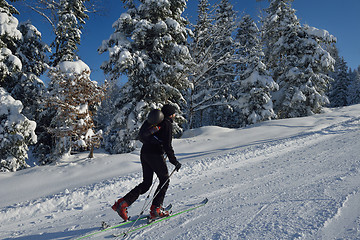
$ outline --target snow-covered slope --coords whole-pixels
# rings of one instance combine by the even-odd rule
[[[174,211],[206,197],[210,200],[206,206],[151,226],[136,233],[132,238],[137,239],[360,239],[360,116],[360,105],[336,109],[330,109],[324,114],[301,118],[271,121],[241,129],[228,129],[216,127],[205,127],[187,132],[183,138],[174,141],[175,152],[183,165],[180,171],[173,175],[165,202],[173,204]],[[32,240],[53,239],[75,239],[98,229],[102,220],[115,224],[121,220],[110,208],[114,201],[141,182],[141,169],[138,152],[119,155],[109,155],[98,151],[94,159],[86,159],[86,154],[79,154],[52,166],[36,167],[14,173],[0,173],[0,239]],[[146,195],[144,195],[129,208],[129,213],[134,216],[140,212]],[[108,231],[91,239],[109,239],[113,232]]]

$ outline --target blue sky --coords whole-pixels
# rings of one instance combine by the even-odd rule
[[[321,29],[326,29],[338,39],[337,46],[340,52],[347,62],[349,67],[356,68],[360,65],[360,0],[295,0],[292,6],[297,12],[296,14],[302,24],[306,24]],[[107,52],[99,56],[97,50],[103,40],[108,39],[113,32],[112,23],[116,21],[122,13],[126,11],[123,7],[122,0],[102,0],[100,14],[90,14],[90,18],[85,26],[83,30],[82,41],[79,51],[79,56],[85,63],[89,65],[92,71],[91,78],[96,81],[103,82],[105,77],[100,67],[101,63],[108,58]],[[16,17],[21,21],[31,19],[32,23],[39,29],[43,36],[43,40],[49,44],[53,41],[54,36],[51,32],[51,28],[49,24],[45,22],[43,18],[27,9],[19,7],[19,3],[14,4],[22,14]],[[229,0],[233,4],[235,10],[240,14],[245,13],[249,14],[256,19],[259,14],[260,10],[266,8],[269,4],[267,0],[260,2],[253,0]],[[198,0],[188,0],[188,5],[184,15],[188,17],[191,22],[195,22],[197,18],[197,8]],[[221,0],[210,0],[210,2],[215,2]]]

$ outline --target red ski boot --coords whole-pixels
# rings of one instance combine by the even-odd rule
[[[115,202],[115,203],[112,207],[112,209],[118,213],[121,218],[125,221],[129,220],[129,218],[127,214],[128,213],[127,208],[128,207],[129,207],[128,203],[122,198]]]
[[[150,218],[151,220],[155,219],[169,216],[170,212],[166,210],[160,206],[158,206],[152,205],[150,209]]]

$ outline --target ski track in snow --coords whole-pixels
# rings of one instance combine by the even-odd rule
[[[173,175],[165,202],[173,203],[174,211],[187,204],[196,203],[207,197],[210,201],[206,206],[148,227],[133,234],[131,239],[360,239],[360,147],[359,130],[360,122],[358,118],[352,118],[317,131],[300,134],[287,138],[213,153],[206,157],[197,157],[192,161],[185,161],[180,172]],[[141,172],[110,179],[36,199],[0,208],[0,239],[34,240],[53,239],[72,239],[97,230],[103,220],[113,223],[119,222],[119,218],[110,208],[114,200],[130,190],[141,181]],[[145,194],[129,208],[130,215],[138,214],[144,202]],[[87,239],[108,239],[112,231],[124,231],[126,228],[119,228]]]

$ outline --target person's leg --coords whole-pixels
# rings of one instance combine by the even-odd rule
[[[170,181],[169,176],[168,169],[165,160],[162,155],[154,155],[152,161],[152,165],[153,169],[157,176],[159,180],[159,184],[155,193],[156,194],[157,194],[153,200],[152,204],[157,207],[162,206]]]
[[[149,161],[145,160],[149,157],[146,155],[141,154],[140,158],[141,158],[142,169],[143,173],[143,181],[133,189],[127,194],[124,196],[124,200],[130,205],[137,200],[140,195],[146,193],[150,188],[152,184],[153,174],[154,172],[152,168],[149,164]]]

